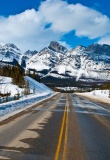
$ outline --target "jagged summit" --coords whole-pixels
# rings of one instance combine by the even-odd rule
[[[13,44],[0,45],[0,61],[9,63],[14,61],[15,60],[19,62],[25,69],[35,69],[42,79],[50,78],[65,79],[69,79],[73,78],[77,80],[78,81],[81,79],[87,80],[89,79],[93,79],[97,81],[98,79],[103,80],[110,80],[110,73],[109,75],[110,69],[110,46],[105,44],[102,45],[98,44],[94,44],[90,45],[87,47],[80,45],[76,47],[69,51],[68,50],[67,48],[61,45],[58,42],[52,41],[49,46],[44,47],[40,52],[35,51],[31,51],[29,50],[24,53],[23,53]]]
[[[29,58],[38,53],[38,51],[34,50],[36,51],[32,51],[28,50],[23,54],[28,57],[29,57]]]
[[[12,48],[17,50],[21,52],[20,49],[16,48],[18,47],[12,43],[8,43],[3,46],[5,49],[5,46],[8,50],[8,48]]]
[[[30,58],[38,53],[38,51],[34,50],[36,51],[32,51],[28,50],[22,55],[21,59],[21,63],[22,67],[26,68],[24,67],[26,67],[26,63]]]
[[[77,46],[70,51],[70,54],[73,55],[79,55],[85,52],[86,48],[85,46],[79,45]]]
[[[55,41],[51,41],[49,47],[48,48],[52,50],[57,52],[64,53],[68,52],[68,49],[59,43]]]
[[[105,44],[101,45],[96,43],[96,44],[89,45],[86,50],[87,51],[92,51],[93,52],[102,54],[106,52],[108,54],[110,54],[110,46]]]
[[[18,47],[16,46],[12,43],[7,43],[9,44],[1,44],[0,47],[0,61],[1,61],[14,64],[16,60],[17,61],[20,62],[20,58],[22,54],[23,53],[19,50],[21,49],[16,48]]]
[[[49,47],[47,47],[42,50],[36,55],[35,55],[27,61],[27,66],[26,64],[27,69],[32,68],[30,69],[35,69],[38,71],[42,78],[46,78],[51,77],[62,79],[61,78],[65,79],[68,78],[74,78],[78,81],[80,79],[101,79],[103,80],[107,78],[108,80],[110,77],[108,76],[108,72],[110,69],[110,47],[109,45],[105,45],[93,44],[87,47],[80,45],[70,51],[69,51],[64,47],[57,42],[54,42],[54,41],[50,43]],[[68,54],[63,54],[66,53]]]

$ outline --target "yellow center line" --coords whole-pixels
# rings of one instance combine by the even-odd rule
[[[67,125],[68,121],[67,118],[68,120],[67,113],[67,106],[65,105],[64,113],[63,116],[61,128],[59,138],[57,147],[54,160],[58,160],[61,146],[62,139],[64,130],[65,120]],[[65,133],[65,142],[67,142],[67,136],[66,135],[67,133]],[[66,151],[66,148],[65,147],[63,153],[67,152]],[[67,132],[68,129],[66,129],[65,132]],[[66,145],[65,143],[64,145]],[[66,126],[66,128],[67,128],[67,127]]]
[[[62,160],[66,160],[67,148],[68,134],[68,113],[66,111],[66,125],[65,134],[64,145],[63,156]]]

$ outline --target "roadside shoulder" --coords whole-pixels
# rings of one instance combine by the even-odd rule
[[[103,97],[93,96],[95,95],[90,95],[86,93],[74,93],[74,95],[82,96],[83,97],[95,102],[102,103],[108,106],[110,106],[110,98]]]

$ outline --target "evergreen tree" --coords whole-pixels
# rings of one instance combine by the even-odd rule
[[[6,102],[10,101],[9,100],[8,93],[6,96]]]
[[[4,76],[11,77],[12,78],[12,82],[15,84],[19,85],[20,88],[24,83],[24,70],[20,67],[21,66],[17,64],[17,66],[14,66],[6,65],[0,69],[0,76]]]

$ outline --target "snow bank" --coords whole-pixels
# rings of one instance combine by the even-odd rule
[[[12,78],[8,77],[6,77],[0,76],[0,92],[4,94],[8,92],[9,94],[10,92],[12,97],[13,96],[19,92],[20,94],[22,91],[23,90],[16,85],[12,84]]]
[[[104,97],[108,98],[109,96],[109,90],[95,90],[90,92],[86,92],[83,94],[87,95],[91,95],[100,97]]]
[[[22,94],[21,93],[23,92],[24,88],[20,88],[16,85],[12,84],[12,78],[0,76],[0,81],[1,79],[0,86],[0,92],[4,94],[8,92],[9,94],[10,92],[12,97],[13,96],[17,94],[18,93]],[[23,77],[25,78],[25,80],[29,82],[30,87],[30,91],[32,94],[33,90],[34,89],[35,89],[34,93],[39,95],[39,93],[46,93],[48,94],[52,92],[52,90],[43,84],[38,82],[31,78],[27,76]]]
[[[15,111],[22,109],[25,107],[26,108],[28,108],[31,104],[36,103],[42,100],[46,100],[45,99],[50,97],[54,95],[56,93],[52,92],[54,93],[47,94],[43,94],[39,96],[37,95],[38,96],[34,95],[36,96],[26,98],[22,100],[13,101],[1,104],[0,105],[0,117],[1,117],[14,112]]]
[[[50,97],[56,94],[55,92],[54,92],[49,88],[43,84],[38,82],[27,76],[26,75],[25,80],[29,82],[30,88],[31,88],[35,87],[35,91],[36,90],[34,94],[28,95],[24,97],[23,96],[20,100],[8,102],[6,103],[0,104],[0,119],[7,115],[14,114],[12,113],[18,112],[25,109],[29,108],[29,106],[35,103],[37,103]],[[10,79],[8,79],[6,80],[10,83],[11,82]]]

